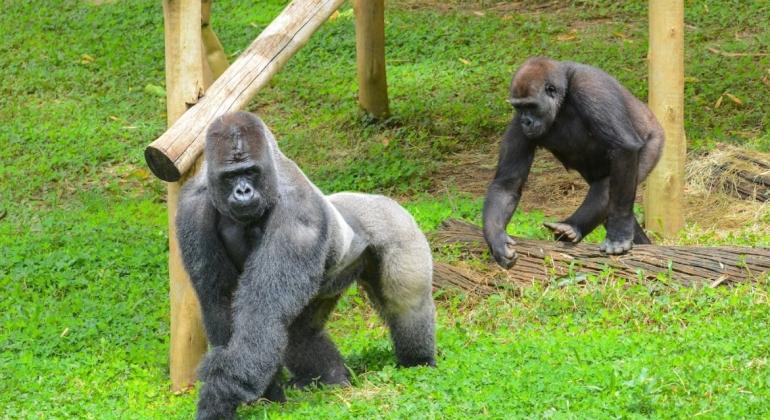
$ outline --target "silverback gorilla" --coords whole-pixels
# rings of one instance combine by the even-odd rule
[[[411,216],[395,202],[383,196],[349,193],[324,196],[293,162],[281,153],[272,134],[259,118],[247,112],[226,114],[210,124],[206,140],[206,168],[182,189],[176,225],[184,264],[200,300],[206,333],[213,347],[198,370],[202,382],[197,415],[198,419],[233,418],[238,404],[260,398],[283,399],[283,392],[273,379],[284,365],[293,375],[293,383],[301,386],[314,382],[349,385],[348,373],[340,354],[323,327],[343,291],[356,279],[388,325],[400,366],[435,365],[434,305],[431,294],[432,262],[429,245]]]
[[[537,146],[549,150],[568,169],[576,169],[589,185],[588,195],[573,215],[558,223],[545,223],[559,241],[578,242],[600,224],[605,223],[606,237],[599,249],[609,254],[621,254],[631,249],[632,243],[651,243],[632,215],[637,185],[646,178],[659,159],[664,141],[663,130],[649,109],[608,74],[597,68],[573,62],[559,62],[542,56],[528,59],[515,74],[511,83],[509,101],[516,110],[516,115],[508,126],[501,144],[496,174],[488,189],[483,211],[484,235],[494,258],[503,267],[510,268],[515,261],[514,241],[506,234],[506,227],[518,204]]]

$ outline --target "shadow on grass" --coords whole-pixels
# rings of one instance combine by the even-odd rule
[[[357,375],[370,371],[377,371],[381,370],[388,365],[394,365],[396,361],[392,348],[388,345],[372,347],[366,349],[362,352],[357,354],[353,354],[346,357],[346,366]]]

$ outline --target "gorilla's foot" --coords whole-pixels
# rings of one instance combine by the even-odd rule
[[[303,390],[317,386],[328,386],[343,387],[347,387],[351,386],[350,381],[346,378],[343,380],[327,381],[320,378],[311,378],[303,377],[301,378],[293,378],[289,383],[290,386],[297,389]]]
[[[289,381],[290,386],[300,389],[304,389],[310,386],[324,385],[325,386],[334,386],[347,387],[351,385],[346,368],[343,365],[342,369],[334,369],[319,376],[313,377],[306,375],[297,375]]]
[[[577,243],[582,239],[582,235],[578,229],[578,228],[574,226],[567,223],[559,222],[547,222],[543,225],[553,232],[555,240],[559,241]]]
[[[398,365],[401,367],[414,367],[419,366],[436,367],[436,363],[433,356],[403,356],[399,358]]]
[[[261,401],[265,401],[273,403],[283,403],[287,401],[282,385],[280,382],[274,379],[264,392],[262,396],[259,399],[247,402],[250,404],[255,403]]]
[[[617,255],[624,254],[632,248],[632,239],[625,240],[613,241],[609,239],[605,239],[600,246],[600,251],[610,255]]]

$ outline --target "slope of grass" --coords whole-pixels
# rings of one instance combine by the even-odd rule
[[[0,22],[0,265],[0,418],[188,418],[193,413],[196,393],[173,397],[167,390],[168,314],[164,186],[145,170],[142,148],[165,129],[162,16],[160,3],[152,0],[94,1],[48,0],[39,2],[4,1]],[[353,388],[292,392],[287,405],[261,405],[241,410],[248,417],[445,417],[534,415],[568,417],[662,416],[706,414],[713,417],[767,416],[768,381],[767,284],[715,290],[628,285],[619,280],[561,288],[549,285],[476,300],[448,291],[439,291],[439,369],[396,370],[385,331],[354,289],[345,298],[330,327],[356,377]],[[529,55],[542,54],[602,65],[641,97],[645,97],[646,2],[568,1],[552,9],[506,10],[489,1],[419,2],[391,1],[387,14],[388,70],[393,118],[373,124],[357,109],[352,11],[347,4],[311,40],[251,105],[273,126],[283,149],[326,191],[355,189],[401,196],[425,230],[433,230],[446,216],[478,221],[482,198],[452,193],[427,195],[437,163],[450,161],[453,152],[487,148],[496,142],[511,113],[503,98],[511,71]],[[729,57],[708,50],[765,54],[770,43],[770,15],[766,1],[688,1],[687,128],[692,145],[703,149],[720,140],[768,150],[767,76],[770,63],[765,55]],[[245,2],[216,0],[213,23],[233,59],[283,7],[284,1]],[[518,235],[543,237],[542,213],[518,213],[511,228]],[[770,238],[749,234],[719,239],[691,232],[688,240],[702,243],[767,244]],[[741,106],[723,94],[739,97]]]

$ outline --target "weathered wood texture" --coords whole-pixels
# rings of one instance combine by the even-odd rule
[[[645,201],[645,219],[647,228],[660,234],[665,237],[674,237],[684,225],[684,178],[686,159],[686,140],[683,121],[684,113],[684,0],[649,0],[649,105],[664,129],[666,140],[662,156],[657,166],[649,176],[646,182]]]
[[[160,137],[147,147],[145,154],[146,161],[155,175],[166,181],[177,181],[193,164],[204,148],[206,127],[217,117],[230,111],[242,109],[299,48],[305,44],[315,30],[339,7],[343,0],[293,0],[283,11],[212,85],[200,101],[180,118]]]
[[[169,268],[170,284],[170,374],[173,392],[182,392],[192,387],[196,379],[195,370],[206,349],[207,343],[203,329],[198,301],[183,265],[176,237],[175,221],[179,192],[182,182],[168,183]],[[201,45],[201,0],[163,0],[164,16],[167,105],[167,119],[169,126],[185,113],[189,104],[194,104],[205,88],[204,83],[203,57]]]
[[[359,92],[358,96],[360,105],[373,116],[377,118],[387,117],[389,110],[386,75],[385,52],[384,11],[385,7],[384,0],[355,0],[354,5],[356,25],[356,39],[357,71],[359,86]]]
[[[556,278],[583,274],[602,275],[611,270],[613,275],[633,280],[653,281],[662,273],[672,281],[683,284],[744,282],[767,276],[770,271],[770,248],[729,247],[705,247],[638,245],[629,253],[623,256],[611,257],[598,251],[598,244],[569,244],[551,241],[516,239],[518,259],[514,267],[506,272],[507,278],[474,275],[462,269],[438,263],[434,267],[434,285],[438,287],[457,287],[483,294],[518,283],[544,282]],[[459,220],[447,220],[441,229],[430,237],[434,245],[457,243],[463,244],[467,251],[479,255],[487,250],[482,231],[476,226]]]

